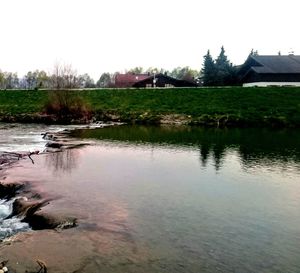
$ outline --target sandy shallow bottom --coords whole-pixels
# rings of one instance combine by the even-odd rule
[[[105,232],[94,231],[74,230],[67,230],[62,232],[50,231],[45,231],[23,233],[18,235],[12,239],[10,243],[6,243],[0,247],[0,255],[9,261],[10,272],[24,272],[25,270],[33,271],[39,268],[35,261],[38,259],[44,261],[48,268],[49,272],[125,272],[140,272],[139,266],[145,268],[145,264],[143,260],[146,256],[135,248],[134,243],[129,242],[121,236],[116,235],[113,239],[111,235],[106,236]],[[118,240],[117,249],[115,240]]]

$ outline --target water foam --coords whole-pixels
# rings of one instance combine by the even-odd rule
[[[17,217],[13,217],[8,219],[6,219],[12,212],[12,205],[14,200],[8,200],[10,201],[2,200],[0,198],[0,240],[2,240],[15,234],[18,232],[28,230],[30,225],[21,221],[23,220]]]

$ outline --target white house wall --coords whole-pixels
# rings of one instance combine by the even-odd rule
[[[245,83],[244,82],[243,87],[255,87],[255,86],[259,87],[276,86],[300,86],[300,82],[255,82],[251,83]]]

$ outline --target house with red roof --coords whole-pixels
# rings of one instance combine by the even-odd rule
[[[115,87],[118,88],[128,88],[133,87],[134,84],[140,81],[147,79],[150,75],[151,74],[142,74],[130,73],[127,73],[123,74],[117,74],[115,77]]]
[[[174,87],[197,87],[198,85],[194,82],[183,80],[176,79],[167,75],[162,73],[156,74],[149,74],[151,73],[144,74],[127,73],[123,74],[117,74],[115,77],[115,87],[118,88],[140,88],[169,87],[167,88]]]

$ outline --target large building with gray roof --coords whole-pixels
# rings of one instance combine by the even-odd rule
[[[245,86],[300,86],[300,56],[291,54],[289,55],[250,55],[243,65],[239,69],[238,75],[241,83]]]

